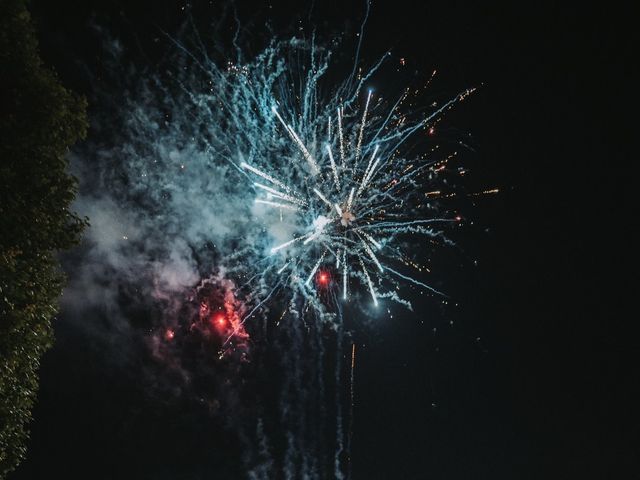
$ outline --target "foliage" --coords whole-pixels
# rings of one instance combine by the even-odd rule
[[[0,0],[0,416],[0,478],[4,478],[25,456],[29,425],[38,387],[38,372],[41,356],[51,346],[53,339],[51,321],[57,311],[57,301],[62,291],[63,279],[55,253],[76,244],[87,221],[68,210],[76,194],[76,179],[66,172],[68,165],[66,155],[70,146],[86,134],[86,102],[66,90],[52,71],[45,68],[38,54],[37,40],[25,0]]]

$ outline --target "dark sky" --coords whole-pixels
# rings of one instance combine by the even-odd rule
[[[460,308],[440,310],[427,301],[412,314],[399,315],[398,321],[362,335],[358,353],[353,454],[353,479],[509,479],[633,477],[640,464],[638,396],[631,393],[640,384],[638,343],[630,334],[636,315],[627,309],[637,275],[628,257],[637,216],[626,213],[631,205],[631,157],[626,146],[636,122],[625,123],[632,95],[630,14],[605,1],[586,10],[518,2],[510,6],[476,2],[423,2],[399,0],[374,2],[362,55],[370,60],[390,46],[424,70],[437,68],[454,89],[482,83],[482,88],[450,121],[473,135],[476,152],[469,158],[476,183],[501,188],[500,196],[483,199],[471,213],[476,223],[460,239],[467,256],[478,260],[479,266],[442,274],[453,281]],[[41,387],[28,458],[11,479],[78,478],[237,478],[236,448],[202,412],[180,412],[179,420],[171,421],[179,406],[147,405],[134,395],[136,379],[121,375],[82,333],[65,326],[64,313],[56,325],[57,344],[43,359]],[[89,87],[78,63],[99,69],[99,46],[88,25],[92,22],[112,27],[118,32],[137,32],[143,51],[159,26],[169,31],[180,22],[181,3],[151,1],[111,2],[94,0],[85,2],[32,0],[32,9],[39,28],[42,55],[68,86],[86,94]],[[316,2],[317,30],[357,30],[365,2]],[[309,8],[273,2],[272,22],[295,32],[295,23]],[[134,408],[153,412],[132,417]]]

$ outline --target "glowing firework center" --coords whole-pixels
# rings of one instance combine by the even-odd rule
[[[426,269],[401,250],[410,235],[428,237],[433,242],[443,240],[443,231],[433,229],[433,225],[459,221],[454,214],[440,215],[433,199],[425,194],[424,185],[442,182],[446,162],[456,154],[443,159],[436,150],[424,151],[424,140],[433,136],[433,127],[444,112],[473,92],[468,89],[441,104],[432,103],[432,112],[401,112],[401,106],[419,90],[404,89],[395,101],[388,102],[363,86],[388,56],[383,57],[368,73],[350,76],[327,95],[320,93],[319,80],[328,67],[328,54],[320,55],[311,47],[311,62],[302,69],[307,74],[295,76],[285,60],[278,74],[268,68],[277,63],[273,50],[257,63],[256,76],[250,68],[243,78],[232,77],[232,85],[252,108],[240,110],[237,123],[241,154],[238,163],[232,162],[247,178],[254,190],[252,217],[256,231],[265,240],[255,243],[263,246],[261,258],[251,260],[265,266],[257,276],[272,293],[287,284],[315,306],[316,291],[336,284],[335,294],[348,301],[352,286],[362,285],[376,306],[383,297],[412,308],[410,303],[398,296],[401,283],[408,282],[434,293],[441,293],[414,276],[397,271],[405,266],[420,272]],[[312,281],[323,271],[331,281]],[[287,45],[295,52],[305,45],[295,42]]]
[[[374,147],[364,170],[357,168],[363,148],[362,144],[372,92],[369,91],[357,134],[357,142],[351,154],[345,154],[348,150],[343,132],[343,108],[339,107],[336,112],[337,134],[334,139],[331,116],[327,121],[325,155],[320,165],[291,126],[285,122],[275,106],[271,110],[309,165],[310,174],[305,176],[304,191],[297,191],[280,180],[243,162],[242,167],[268,182],[272,186],[256,181],[253,185],[265,194],[265,198],[257,198],[255,203],[261,203],[279,209],[282,216],[285,212],[300,215],[302,220],[313,217],[310,231],[272,248],[270,253],[275,254],[297,244],[308,246],[318,243],[323,247],[323,251],[306,278],[305,286],[310,286],[312,280],[327,255],[331,254],[335,259],[336,269],[342,268],[342,282],[343,298],[347,300],[347,288],[349,272],[349,261],[355,259],[361,267],[374,302],[377,306],[377,295],[363,259],[365,254],[381,273],[385,271],[373,251],[382,245],[365,231],[365,226],[358,226],[355,213],[358,201],[373,179],[380,161],[377,157],[379,146]],[[336,140],[339,152],[339,162],[334,159],[332,145]],[[371,208],[370,198],[361,199],[362,209]],[[287,262],[278,272],[283,272],[291,262]],[[300,252],[299,255],[309,255],[310,252]]]

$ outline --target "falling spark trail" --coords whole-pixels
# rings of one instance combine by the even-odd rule
[[[263,204],[273,206],[279,208],[288,209],[294,211],[298,209],[296,207],[289,204],[284,204],[282,203],[265,200],[259,199],[255,199],[255,203]]]
[[[313,190],[316,195],[325,203],[331,208],[333,208],[333,204],[318,190],[315,187]]]
[[[240,167],[251,171],[257,175],[286,190],[286,191],[290,191],[289,187],[265,173],[261,171],[256,168],[251,166],[244,162],[242,162]]]
[[[369,175],[372,163],[374,160],[378,151],[379,146],[376,146],[372,155],[370,159],[364,174],[362,178],[360,186],[356,194],[357,198],[362,192],[365,187],[368,180]]]
[[[370,101],[372,94],[372,90],[369,90],[363,114],[359,132],[357,145],[356,148],[355,157],[356,163],[360,157],[363,135],[366,123],[366,119],[368,111]]]
[[[257,292],[255,304],[261,307],[277,288],[287,299],[292,320],[301,322],[295,326],[308,332],[319,326],[313,322],[328,322],[342,329],[344,301],[364,306],[371,295],[370,313],[384,302],[394,302],[412,310],[412,304],[401,296],[403,284],[419,287],[422,293],[443,295],[425,281],[421,245],[426,238],[430,245],[454,245],[447,237],[447,230],[461,224],[458,209],[445,202],[451,199],[426,193],[454,190],[458,177],[464,174],[455,157],[428,129],[437,124],[452,106],[468,97],[469,89],[433,104],[426,112],[413,97],[418,98],[421,88],[404,88],[399,96],[390,91],[391,103],[365,86],[389,55],[385,56],[366,72],[354,67],[353,75],[333,88],[319,82],[330,62],[325,50],[316,48],[313,42],[284,44],[272,50],[243,73],[223,77],[232,85],[233,95],[222,102],[234,115],[229,121],[233,127],[221,136],[225,141],[210,147],[212,151],[235,152],[248,162],[236,163],[253,186],[246,191],[255,193],[254,201],[280,209],[280,218],[267,209],[250,210],[249,233],[246,244],[246,265],[263,272],[253,282]],[[356,344],[352,343],[349,428],[345,459],[344,432],[337,433],[333,470],[335,478],[350,477],[354,399],[354,379]],[[293,443],[287,449],[292,478],[298,478],[295,461],[314,466],[318,460],[296,450]],[[307,49],[309,62],[301,66],[298,47]],[[267,257],[266,267],[256,260]],[[274,75],[274,64],[283,70]],[[358,288],[368,295],[357,295]]]
[[[263,305],[268,301],[276,290],[280,287],[280,283],[277,283],[265,297],[253,307],[253,308],[238,324],[233,331],[227,338],[220,348],[224,348],[238,333],[243,326],[246,321]]]
[[[342,108],[338,107],[337,111],[338,123],[338,129],[339,145],[341,161],[343,168],[345,164],[345,154],[343,134],[342,123]]]
[[[347,300],[347,265],[345,259],[346,254],[346,250],[344,250],[343,253],[343,300]]]
[[[271,249],[272,254],[282,249],[287,247],[292,244],[298,241],[306,238],[312,234],[310,232],[309,234],[299,237],[297,237],[291,240]]]
[[[377,258],[370,247],[365,241],[364,239],[361,239],[362,244],[365,250],[375,264],[378,268],[381,273],[385,271],[384,270],[382,266],[379,262]]]
[[[313,268],[310,274],[305,283],[306,286],[309,286],[310,283],[321,264],[324,258],[326,252],[322,254],[322,255],[318,261]]]
[[[367,173],[362,185],[362,189],[366,188],[371,179],[375,173],[377,167],[380,161],[378,157],[371,168],[368,173]]]
[[[347,449],[348,456],[347,461],[348,463],[347,468],[348,478],[351,478],[351,449],[353,436],[354,418],[354,375],[355,371],[356,349],[356,345],[353,341],[351,351],[350,386],[349,393],[350,399],[349,422],[348,432]]]
[[[455,191],[463,172],[449,146],[465,149],[465,142],[452,142],[452,129],[440,123],[448,109],[467,98],[472,89],[444,98],[421,93],[425,83],[387,90],[385,67],[394,57],[387,54],[368,67],[359,58],[362,35],[358,39],[357,59],[336,84],[337,72],[327,73],[333,59],[330,46],[304,34],[301,38],[274,40],[252,59],[239,54],[235,62],[220,62],[209,57],[203,44],[201,52],[190,52],[187,47],[172,39],[181,51],[177,62],[167,63],[170,81],[176,81],[176,97],[161,77],[149,80],[163,87],[162,107],[146,113],[144,108],[127,118],[147,137],[144,144],[138,137],[124,145],[143,161],[131,161],[125,178],[140,182],[132,191],[148,193],[162,218],[181,217],[165,231],[191,240],[170,253],[197,248],[201,239],[207,250],[194,259],[200,273],[200,258],[212,263],[234,282],[233,293],[246,305],[233,321],[233,330],[221,346],[223,355],[235,349],[244,333],[264,334],[270,326],[270,312],[282,313],[273,345],[290,362],[283,362],[282,378],[297,397],[280,406],[288,423],[283,432],[287,439],[287,459],[269,458],[268,473],[260,472],[255,478],[329,478],[321,464],[329,455],[323,440],[315,439],[306,404],[296,410],[294,403],[308,401],[313,388],[299,388],[302,379],[322,377],[326,332],[344,332],[343,312],[364,308],[373,323],[387,308],[372,309],[369,293],[375,307],[392,302],[411,309],[412,305],[403,297],[403,286],[418,287],[421,293],[445,295],[429,285],[424,271],[426,248],[454,245],[447,233],[461,224],[457,199],[498,192],[496,188],[466,195]],[[349,427],[345,466],[344,429],[339,432],[332,479],[351,475],[351,440],[353,433],[355,346],[352,342]],[[151,180],[162,171],[176,172],[176,165],[186,165],[175,178]],[[327,389],[345,399],[345,389],[337,385]],[[348,344],[340,337],[338,354],[342,359]],[[150,151],[154,152],[154,168],[146,164]],[[286,303],[286,308],[268,305],[269,301]],[[313,418],[326,422],[326,415]]]
[[[361,232],[361,236],[362,235],[378,249],[382,248],[381,244],[368,234],[364,232]]]
[[[420,280],[383,265],[382,258],[395,260],[394,248],[384,250],[374,236],[383,236],[385,244],[393,244],[398,235],[433,235],[427,224],[460,222],[460,217],[450,218],[434,216],[430,218],[416,218],[426,197],[416,185],[419,180],[437,168],[443,161],[425,162],[423,158],[406,158],[398,154],[401,144],[468,94],[468,90],[458,95],[421,120],[410,122],[398,112],[399,106],[408,95],[408,91],[394,104],[388,114],[369,117],[370,112],[379,111],[381,103],[371,108],[372,91],[369,89],[359,122],[351,109],[345,118],[345,104],[351,108],[353,96],[346,102],[329,101],[325,115],[318,112],[317,125],[308,111],[289,110],[287,115],[300,119],[297,124],[298,134],[284,119],[274,105],[271,110],[291,141],[290,155],[277,154],[276,161],[265,161],[254,167],[242,162],[241,167],[265,179],[276,188],[254,181],[255,187],[278,201],[259,199],[255,201],[278,208],[283,222],[282,209],[294,211],[287,221],[297,221],[294,238],[271,249],[272,254],[288,247],[298,261],[292,268],[292,274],[296,279],[307,275],[304,285],[309,286],[329,251],[336,257],[336,270],[342,269],[342,299],[347,300],[350,264],[359,263],[361,268],[354,274],[369,291],[375,307],[379,302],[372,275],[381,289],[386,281],[393,290],[380,292],[383,297],[407,306],[411,304],[397,297],[398,277],[434,293],[440,293]],[[321,169],[305,145],[305,140],[310,145],[322,144],[328,159]],[[337,164],[332,152],[331,121],[334,114],[337,121],[337,140],[341,162]],[[311,173],[290,160],[301,151],[311,168]],[[347,149],[345,134],[350,130],[356,138],[356,145]],[[357,165],[363,152],[371,152],[366,167]],[[313,293],[307,293],[309,304],[319,308]],[[365,257],[375,265],[375,271],[370,273],[364,262]],[[265,169],[278,171],[278,178],[266,173]],[[315,91],[316,84],[307,84],[306,88]],[[314,111],[322,112],[322,106],[317,104]],[[274,99],[270,104],[283,103]],[[369,72],[359,83],[358,90]]]
[[[371,279],[363,262],[361,258],[359,258],[360,264],[362,268],[362,271],[367,281],[372,298],[375,306],[378,306],[377,296],[376,296],[373,285]]]
[[[347,211],[351,211],[351,209],[353,201],[355,189],[353,188],[352,188],[349,195],[347,203],[347,208],[346,206]]]
[[[336,189],[339,192],[341,188],[337,169],[333,156],[330,145],[328,144],[327,143],[326,149],[328,153],[330,161],[332,171],[334,178]]]
[[[453,218],[435,218],[431,219],[421,219],[403,222],[381,222],[375,225],[364,225],[353,230],[357,231],[365,229],[378,229],[382,230],[390,228],[397,228],[401,229],[415,225],[419,225],[436,223],[445,222],[459,222],[459,219]]]
[[[319,171],[318,165],[311,155],[302,141],[293,129],[292,127],[285,123],[283,119],[278,112],[275,106],[271,108],[273,112],[289,134],[301,151],[303,156],[309,164],[314,174],[318,173]]]
[[[280,275],[286,268],[289,264],[291,262],[286,262],[277,272],[278,275]]]
[[[416,285],[418,285],[427,289],[434,293],[435,293],[441,296],[447,297],[449,296],[440,291],[430,286],[411,277],[402,274],[391,268],[387,266],[386,270],[391,272],[403,279],[408,281]]]
[[[289,195],[285,194],[265,185],[255,182],[254,181],[254,186],[266,191],[275,196],[281,199],[300,205],[306,205],[306,202],[304,200],[298,199]]]

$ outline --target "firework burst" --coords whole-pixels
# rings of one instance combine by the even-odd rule
[[[203,387],[204,397],[220,394],[232,404],[237,391],[225,385],[238,385],[241,368],[260,367],[260,345],[268,345],[278,356],[278,424],[256,422],[256,430],[245,437],[287,442],[281,461],[287,478],[299,478],[332,466],[335,478],[344,478],[345,456],[349,457],[350,436],[343,433],[341,390],[343,371],[342,349],[347,336],[341,311],[346,302],[371,310],[394,301],[411,308],[401,291],[406,284],[440,295],[424,278],[426,255],[424,244],[447,244],[446,229],[459,224],[461,217],[443,201],[453,196],[451,177],[465,172],[452,166],[456,153],[438,145],[441,116],[472,92],[471,88],[442,101],[421,100],[435,72],[409,88],[385,88],[384,67],[395,61],[388,53],[366,72],[350,62],[343,82],[333,81],[345,67],[313,38],[274,41],[252,60],[233,62],[213,58],[201,41],[169,38],[176,48],[161,72],[135,76],[135,85],[113,110],[122,116],[101,123],[118,126],[108,149],[91,144],[88,157],[97,153],[104,164],[98,176],[91,167],[86,176],[111,191],[108,199],[93,199],[94,189],[87,188],[84,201],[97,209],[107,204],[120,224],[128,220],[118,241],[97,234],[96,262],[108,261],[138,283],[153,285],[150,298],[163,300],[165,321],[152,337],[153,355],[168,361],[183,378],[234,377],[215,392]],[[269,448],[254,449],[247,452],[248,464],[262,465],[265,478],[274,478]],[[324,402],[334,402],[335,420],[329,420]],[[333,366],[333,379],[323,374],[326,362]],[[351,380],[356,352],[352,346]],[[111,232],[109,218],[101,232]],[[141,272],[151,272],[149,283]],[[115,95],[106,95],[109,107]]]
[[[403,249],[408,236],[424,236],[446,244],[443,225],[461,222],[456,212],[441,211],[436,200],[440,193],[428,187],[442,183],[447,162],[455,156],[455,151],[444,157],[435,142],[428,140],[435,134],[435,126],[445,112],[474,91],[468,89],[441,103],[433,103],[429,113],[407,111],[406,106],[433,79],[435,71],[419,89],[405,89],[391,102],[365,86],[390,55],[386,55],[365,74],[351,75],[337,88],[326,87],[321,80],[329,67],[330,53],[311,44],[295,40],[273,46],[252,65],[230,66],[225,79],[238,91],[234,97],[249,99],[243,110],[252,112],[252,119],[244,125],[260,129],[253,136],[244,128],[234,139],[246,138],[244,145],[239,145],[240,160],[227,159],[245,175],[255,197],[251,217],[263,234],[247,250],[249,264],[265,266],[253,277],[272,294],[275,288],[288,287],[318,311],[325,311],[317,291],[331,286],[334,300],[349,301],[356,290],[365,289],[375,307],[383,297],[411,307],[410,303],[398,295],[400,281],[408,282],[432,293],[442,294],[405,268],[422,270]],[[302,66],[277,60],[278,54],[290,58],[305,53],[308,62]]]

